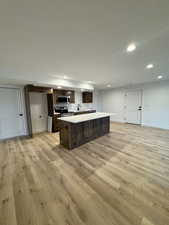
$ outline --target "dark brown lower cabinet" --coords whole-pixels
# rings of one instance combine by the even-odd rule
[[[59,131],[59,123],[58,118],[62,116],[59,114],[56,115],[53,115],[52,120],[52,132],[56,132]]]
[[[95,113],[97,111],[95,110],[89,110],[87,111],[78,111],[73,113],[73,115],[78,115],[91,113]]]
[[[64,121],[59,120],[60,134],[60,144],[69,149],[71,149],[75,148],[92,140],[96,138],[104,135],[110,132],[110,117],[103,117],[105,118],[101,118],[87,121],[78,123],[72,123]]]

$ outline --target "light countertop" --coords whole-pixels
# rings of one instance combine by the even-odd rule
[[[54,115],[60,115],[62,113],[54,112]]]
[[[95,113],[91,113],[87,114],[77,115],[65,117],[57,118],[60,120],[67,122],[74,123],[78,123],[87,121],[101,118],[108,117],[114,115],[114,114],[107,113],[97,112]]]
[[[83,109],[85,110],[81,109],[79,110],[73,110],[71,111],[70,109],[70,112],[76,112],[74,113],[79,112],[87,112],[90,111],[88,112],[93,111],[96,109]]]

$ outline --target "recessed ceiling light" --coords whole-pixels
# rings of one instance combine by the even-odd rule
[[[109,85],[108,83],[107,87],[111,87],[110,83]]]
[[[128,51],[126,52],[131,52],[135,50],[136,49],[136,45],[133,43],[129,45],[126,50]]]
[[[149,64],[145,67],[148,69],[150,69],[154,67],[154,65],[153,64]]]
[[[68,79],[68,78],[65,74],[63,77],[64,79]]]
[[[61,89],[63,87],[59,86],[58,85],[57,89]]]
[[[87,82],[89,84],[93,84],[91,85],[97,84],[93,81],[85,81],[85,84]]]
[[[161,75],[160,75],[156,78],[161,79],[164,77]]]

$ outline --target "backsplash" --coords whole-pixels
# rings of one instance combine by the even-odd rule
[[[84,104],[82,103],[80,104],[79,102],[80,106],[80,110],[83,110],[94,109],[94,107],[92,103],[88,104]],[[78,104],[69,104],[68,107],[68,111],[77,111]]]

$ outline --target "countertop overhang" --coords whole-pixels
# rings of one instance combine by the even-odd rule
[[[87,114],[77,115],[65,117],[58,118],[58,120],[59,120],[71,123],[79,123],[91,120],[102,118],[107,117],[109,117],[115,114],[111,113],[107,113],[97,112],[95,113],[91,113]]]

